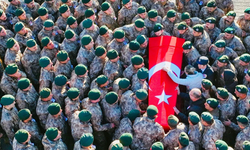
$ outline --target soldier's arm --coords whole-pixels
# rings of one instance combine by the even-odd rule
[[[16,92],[12,86],[11,83],[2,82],[4,83],[1,82],[0,86],[2,91],[6,94],[10,94],[11,95],[16,96]]]
[[[38,83],[38,81],[34,74],[33,73],[32,69],[30,69],[32,68],[28,66],[25,61],[24,62],[22,58],[21,61],[26,73],[29,78],[29,80],[30,78],[33,83],[34,85],[34,83]]]
[[[100,122],[94,121],[92,121],[92,123],[94,130],[99,131],[104,131],[108,130],[112,128],[112,124],[110,123],[108,123],[101,125]]]
[[[118,13],[118,25],[120,26],[124,25],[125,19],[125,18],[122,13],[122,11],[121,9]]]
[[[232,121],[229,127],[233,129],[233,130],[238,132],[241,131],[241,128],[237,125],[234,123]]]
[[[16,100],[15,98],[18,108],[21,109],[28,108],[28,106],[24,99],[23,95],[19,93],[17,93],[16,98]]]

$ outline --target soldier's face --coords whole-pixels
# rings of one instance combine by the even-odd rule
[[[186,28],[185,30],[178,30],[179,34],[184,34],[186,32]]]
[[[217,61],[217,66],[220,67],[220,68],[225,66],[225,63],[221,63],[220,61]]]
[[[120,57],[118,56],[117,58],[113,59],[109,60],[114,63],[118,61]]]
[[[156,36],[161,36],[163,32],[163,30],[161,30],[156,32],[155,33]]]
[[[136,68],[138,69],[144,67],[145,64],[144,63],[137,65],[133,65],[135,69]]]
[[[211,13],[218,7],[207,7],[208,12]]]
[[[224,48],[215,47],[215,50],[219,53],[220,53],[224,52],[225,48],[223,47]]]
[[[227,39],[232,39],[234,35],[233,34],[225,33],[224,38]]]
[[[0,36],[6,36],[7,34],[5,29],[3,27],[0,33]]]
[[[85,5],[89,7],[93,6],[92,5],[92,0],[91,0],[87,3],[83,5]]]
[[[50,64],[47,66],[43,68],[47,70],[49,71],[52,70],[53,66],[53,64],[50,60]],[[53,96],[53,95],[52,94],[52,96]],[[50,97],[50,99],[51,99],[51,98]]]
[[[3,21],[7,19],[5,12],[4,11],[0,17],[0,20],[4,20]]]
[[[106,51],[102,56],[99,56],[100,59],[104,59],[106,57],[107,53]]]
[[[75,35],[70,39],[69,40],[71,41],[75,41],[76,40],[76,36]]]
[[[244,19],[246,20],[250,20],[250,14],[246,13],[244,13]]]
[[[176,16],[174,17],[168,18],[170,22],[174,22],[176,20]]]
[[[234,17],[232,16],[227,16],[225,19],[226,24],[230,24],[234,21]]]
[[[185,54],[188,54],[191,50],[192,49],[187,49],[183,50],[184,55]]]
[[[135,29],[139,32],[141,32],[144,28],[145,27],[139,28],[135,26]]]
[[[208,23],[208,21],[205,25],[206,28],[209,29],[214,29],[215,25],[216,24]]]
[[[210,126],[209,124],[202,120],[204,119],[201,119],[201,121],[201,122],[205,127]]]
[[[157,21],[157,16],[153,18],[149,18],[150,21],[155,22]]]
[[[18,0],[12,0],[10,3],[14,5],[19,5],[20,3],[20,1]]]
[[[92,26],[86,29],[89,30],[94,30],[94,26],[95,27],[93,23]]]
[[[191,19],[185,19],[186,24],[189,25],[191,24]]]
[[[9,49],[13,50],[19,50],[20,48],[19,44],[16,42],[12,48]]]
[[[148,44],[147,40],[146,39],[144,43],[139,46],[142,48],[146,48]]]
[[[200,36],[202,33],[201,32],[193,31],[193,35],[196,37]]]
[[[18,33],[22,35],[26,34],[26,30],[27,31],[25,27],[23,27]]]
[[[34,8],[35,6],[34,1],[32,1],[28,4],[25,4],[30,8]]]
[[[250,64],[245,62],[241,60],[240,60],[239,63],[241,66],[248,66]]]
[[[109,15],[109,14],[113,14],[111,13],[113,12],[111,7],[108,7],[110,8],[103,12]]]
[[[204,104],[205,108],[208,110],[212,109],[211,108],[207,102],[205,103]]]
[[[131,9],[132,7],[132,1],[130,0],[130,2],[128,2],[128,3],[124,5],[127,9]]]
[[[46,47],[49,49],[53,49],[54,48],[54,44],[50,39],[50,41],[47,45]]]
[[[78,24],[76,20],[72,25],[69,26],[73,29],[78,27]]]
[[[126,39],[125,38],[124,36],[123,38],[119,39],[116,38],[116,41],[121,43],[122,42]]]
[[[90,19],[94,22],[96,18],[96,15],[94,14],[88,18]]]
[[[235,95],[238,97],[240,97],[240,93],[235,89]]]
[[[49,14],[48,13],[43,16],[41,16],[39,17],[43,20],[47,20],[49,18]]]
[[[23,91],[26,92],[24,91],[29,91],[31,88],[32,87],[30,83],[30,86],[25,89],[21,90]]]
[[[25,12],[17,18],[21,19],[19,20],[25,20],[26,18],[26,13]]]
[[[140,14],[138,14],[140,18],[145,19],[146,17],[146,12]]]
[[[71,13],[69,9],[64,13],[61,15],[65,18],[66,18],[70,16],[70,12]]]

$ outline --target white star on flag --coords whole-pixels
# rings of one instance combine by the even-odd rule
[[[159,99],[158,105],[163,102],[167,103],[169,106],[168,98],[172,97],[170,96],[172,95],[166,95],[164,90],[163,90],[161,95],[155,96],[155,97]]]

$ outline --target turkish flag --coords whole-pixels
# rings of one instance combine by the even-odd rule
[[[156,121],[157,122],[162,125],[165,130],[169,129],[167,121],[168,116],[174,113],[173,107],[176,106],[177,96],[177,92],[176,87],[179,85],[172,81],[172,80],[164,70],[161,69],[165,66],[168,66],[174,73],[175,75],[179,77],[181,72],[181,66],[182,62],[183,50],[182,46],[185,41],[185,39],[168,36],[157,37],[149,38],[149,105],[155,105],[158,109],[159,112]]]

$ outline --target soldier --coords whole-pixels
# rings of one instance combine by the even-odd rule
[[[198,17],[199,16],[199,12],[200,8],[198,4],[197,5],[196,1],[188,0],[189,1],[185,0],[180,0],[178,4],[177,3],[178,7],[178,12],[186,12],[190,14],[190,16],[194,17]]]
[[[131,0],[122,0],[123,7],[119,10],[118,15],[118,21],[117,21],[119,26],[122,26],[126,24],[131,24],[132,22],[132,20],[136,15],[139,5],[139,4]]]
[[[81,0],[81,1],[77,7],[75,9],[74,17],[76,17],[76,19],[81,20],[82,20],[82,19],[84,16],[85,12],[88,8],[92,8],[96,14],[97,12],[100,8],[99,2],[96,0]]]
[[[85,12],[85,19],[91,19],[94,23],[94,24],[98,25],[97,18],[97,17],[94,10],[92,8],[88,8]],[[80,28],[83,29],[82,22],[83,24],[83,20],[80,24]]]
[[[204,24],[204,21],[201,19],[197,17],[193,17],[191,18],[190,14],[187,12],[185,12],[181,14],[181,20],[184,21],[185,21],[188,26],[192,27],[197,24]]]
[[[29,109],[23,109],[19,111],[18,116],[20,120],[19,125],[19,126],[20,129],[24,129],[28,131],[31,136],[31,142],[36,143],[34,144],[40,148],[44,148],[42,146],[41,140],[42,142],[42,137],[43,137],[40,131],[37,123],[35,119],[32,118],[32,115]]]
[[[0,57],[3,61],[4,60],[6,49],[7,51],[7,44],[6,46],[7,41],[9,38],[13,38],[14,37],[14,33],[6,28],[6,29],[2,26],[0,26]]]
[[[144,67],[144,62],[143,58],[139,55],[134,55],[131,59],[131,65],[130,65],[123,71],[123,75],[124,77],[130,79],[128,80],[132,80],[132,76],[137,73],[137,72],[140,68]]]
[[[165,36],[170,36],[170,33],[169,33],[165,31],[164,30],[163,25],[159,24],[161,23],[156,23],[153,30],[150,35],[150,37],[154,37]]]
[[[116,50],[120,56],[121,52],[121,51],[124,46],[128,44],[129,40],[125,37],[125,32],[122,30],[119,29],[114,32],[114,37],[113,35],[114,39],[109,43],[108,42],[107,49],[108,51],[112,49]]]
[[[158,110],[156,106],[150,105],[147,109],[147,114],[143,117],[137,118],[134,122],[133,126],[134,132],[134,138],[132,143],[131,148],[134,149],[146,150],[150,148],[152,144],[156,141],[159,141],[163,139],[165,134],[163,128],[159,124],[155,122],[155,119],[158,113]],[[148,138],[143,138],[143,137],[147,137]]]
[[[117,78],[113,83],[113,85],[112,90],[117,93],[119,98],[119,103],[121,100],[121,98],[123,94],[127,93],[127,95],[130,95],[132,91],[130,90],[131,84],[130,85],[130,80],[129,80],[126,78]]]
[[[79,97],[81,101],[87,94],[88,89],[89,91],[90,85],[90,79],[88,75],[88,71],[86,66],[82,64],[80,64],[76,66],[71,76],[70,83],[70,87],[74,87],[78,89],[79,89],[80,94]]]
[[[19,123],[18,112],[17,108],[15,106],[15,97],[11,95],[7,94],[8,95],[4,95],[1,99],[1,103],[3,107],[2,113],[1,116],[1,126],[7,135],[8,139],[9,137],[9,142],[12,143],[12,140],[13,142],[15,132],[19,129],[18,124]]]
[[[101,99],[104,99],[106,94],[107,94],[110,89],[108,78],[107,76],[103,75],[99,75],[97,78],[92,81],[90,89],[98,89],[101,93]]]
[[[55,17],[55,19],[57,19],[59,15],[59,12],[58,11],[61,4],[60,5],[61,1],[53,0],[45,0],[41,5],[41,7],[45,7],[48,11],[48,13]]]
[[[82,149],[95,150],[95,146],[93,145],[94,139],[94,135],[93,137],[92,133],[84,133],[79,140],[75,142],[74,149],[75,150]]]
[[[39,81],[39,90],[40,92],[42,88],[51,88],[52,86],[52,82],[54,81],[54,77],[53,64],[49,58],[50,57],[44,56],[42,57],[41,57],[39,61],[39,65],[41,66],[41,71]]]
[[[127,68],[130,64],[131,66],[131,58],[136,55],[136,54],[140,47],[140,45],[137,41],[133,40],[135,41],[131,41],[128,45],[124,46],[121,52],[121,62],[124,68]]]
[[[137,71],[137,74],[133,75],[132,78],[132,84],[131,89],[134,93],[135,92],[140,89],[144,89],[144,90],[148,91],[149,86],[148,85],[147,81],[148,75],[148,69],[143,67],[141,68]]]
[[[155,1],[151,7],[151,9],[155,9],[158,11],[159,17],[160,15],[163,19],[164,16],[166,16],[167,12],[172,9],[177,10],[177,7],[173,1],[157,1],[159,0]]]
[[[69,57],[67,52],[64,50],[62,50],[58,52],[57,55],[57,61],[54,67],[54,71],[55,75],[56,76],[60,74],[64,75],[69,79],[71,77],[71,73],[73,69],[73,65],[72,65]]]
[[[39,118],[39,121],[41,126],[45,131],[45,127],[48,115],[49,114],[48,109],[49,105],[54,101],[56,100],[53,99],[53,95],[50,89],[48,88],[44,88],[40,90],[40,96],[38,100],[36,109],[36,113]]]
[[[71,123],[71,133],[73,137],[75,142],[79,140],[80,140],[82,134],[87,133],[93,133],[92,125],[90,121],[90,120],[92,116],[91,112],[87,111],[89,110],[84,109],[80,111],[76,111],[72,114]]]
[[[145,25],[147,28],[149,33],[151,33],[153,30],[156,23],[161,23],[162,21],[162,19],[159,15],[158,17],[158,13],[157,10],[153,9],[149,11],[148,14],[148,18],[145,19]]]
[[[179,23],[178,15],[176,11],[172,9],[170,9],[167,13],[167,15],[163,17],[162,24],[164,27],[165,31],[171,34],[171,35],[173,34],[174,26],[178,21]]]
[[[242,30],[241,30],[239,25],[237,24],[235,20],[236,14],[234,11],[230,11],[225,15],[227,16],[223,16],[220,20],[219,24],[219,28],[223,31],[228,27],[234,28],[235,30],[235,35],[239,37],[242,37]]]
[[[136,39],[136,41],[140,44],[140,48],[137,52],[137,54],[138,54],[144,58],[147,59],[147,53],[148,49],[147,51],[148,45],[148,40],[146,36],[144,35],[138,35]]]
[[[185,132],[181,132],[178,139],[178,143],[179,147],[178,145],[178,150],[184,150],[182,149],[189,150],[194,150],[195,148],[195,146],[193,142],[191,141],[189,141],[189,137],[188,136]]]
[[[247,95],[248,91],[247,87],[244,85],[237,85],[235,89],[236,98],[237,96],[238,98],[236,112],[237,115],[247,115],[248,109],[249,111],[248,104],[249,96]]]
[[[9,0],[10,3],[7,8],[5,12],[5,13],[10,15],[10,16],[12,19],[15,15],[16,8],[17,9],[21,7],[23,7],[23,3],[20,2],[20,0]]]
[[[26,13],[22,8],[18,8],[15,12],[15,16],[16,15],[12,20],[12,22],[14,25],[18,22],[22,22],[27,28],[33,29],[33,19],[30,14],[26,14]]]
[[[64,99],[66,98],[67,94],[68,86],[69,82],[67,82],[67,77],[63,75],[59,75],[57,76],[56,76],[52,85],[52,93],[54,97],[56,102],[60,104],[60,107],[61,105],[63,109],[64,107]]]
[[[67,148],[66,144],[62,141],[61,136],[61,131],[57,129],[59,128],[53,127],[51,127],[47,129],[45,134],[42,140],[42,143],[44,147],[44,150],[57,149],[63,150],[67,150]]]
[[[244,54],[243,54],[240,56],[236,58],[235,58],[233,62],[235,67],[237,71],[237,77],[239,84],[242,84],[243,82],[243,80],[247,72],[250,68],[250,55],[246,53]]]
[[[225,132],[225,128],[223,124],[222,124],[220,120],[214,119],[213,120],[213,116],[211,114],[207,112],[203,112],[201,115],[201,123],[202,123],[204,127],[204,131],[203,135],[202,144],[203,148],[210,150],[211,150],[215,148],[214,141],[218,140],[223,138],[223,133]]]
[[[213,43],[214,43],[216,38],[218,37],[221,32],[221,31],[218,27],[217,28],[215,24],[216,22],[215,18],[211,17],[208,18],[204,21],[206,22],[203,26],[205,30],[208,34],[210,38],[212,44]]]
[[[106,25],[109,29],[114,30],[118,25],[116,21],[117,19],[115,15],[115,13],[113,9],[109,3],[108,2],[104,2],[101,6],[101,10],[98,14],[98,24],[99,26]]]
[[[55,64],[57,59],[56,56],[56,55],[60,49],[60,44],[58,42],[54,41],[48,37],[47,36],[43,38],[42,37],[41,44],[43,47],[43,48],[40,54],[42,58],[44,56],[45,56],[49,57],[53,64]]]
[[[118,13],[118,12],[121,8],[121,0],[106,0],[112,7],[117,17]]]
[[[134,22],[138,19],[141,19],[145,21],[145,20],[148,16],[147,15],[146,8],[144,6],[140,6],[137,11],[137,15],[133,18],[132,22]]]
[[[206,100],[205,104],[204,104],[207,111],[208,112],[212,115],[214,119],[219,119],[219,111],[218,107],[219,103],[218,100],[217,100],[214,98],[210,98],[206,99]]]
[[[76,19],[76,18],[72,16],[69,16],[67,20],[67,23],[66,30],[72,30],[76,33],[74,34],[80,35],[81,31],[82,33],[82,28],[81,30],[80,25],[79,27]]]
[[[130,133],[124,133],[120,136],[119,140],[114,140],[110,145],[108,150],[112,150],[110,149],[115,145],[119,143],[122,144],[124,150],[130,150],[129,146],[131,145],[133,139],[133,135]]]
[[[18,130],[15,134],[15,137],[13,143],[13,147],[12,145],[13,150],[20,150],[18,149],[27,150],[37,150],[39,149],[35,146],[34,145],[34,144],[30,142],[31,137],[31,133],[30,135],[29,131],[22,129]]]
[[[149,11],[154,3],[157,1],[155,0],[143,0],[145,1],[141,1],[140,5],[145,7],[147,11]]]
[[[17,65],[13,63],[14,64],[10,64],[6,67],[1,80],[0,86],[2,91],[7,94],[12,94],[10,95],[16,96],[16,95],[18,88],[18,80],[22,78],[26,78],[26,74],[23,72],[19,70]]]
[[[68,6],[69,5],[63,4],[59,9],[59,11],[61,15],[60,15],[55,23],[55,24],[59,29],[64,30],[66,29],[67,24],[67,20],[68,18],[71,14],[70,10]]]
[[[84,28],[82,32],[80,34],[80,38],[81,38],[86,35],[88,35],[92,37],[94,41],[96,40],[99,34],[99,27],[93,23],[94,22],[90,19],[85,19],[82,23],[83,28]]]
[[[248,52],[250,49],[249,43],[248,43],[250,36],[249,38],[250,32],[250,28],[249,30],[250,22],[250,8],[247,8],[246,10],[245,8],[244,15],[239,16],[238,21],[237,19],[237,23],[240,27],[242,31],[242,36],[244,39],[244,41],[243,41],[247,49]]]
[[[16,97],[16,102],[19,109],[29,108],[27,109],[31,110],[32,114],[35,114],[35,110],[39,96],[34,87],[30,82],[31,81],[27,78],[23,78],[18,81],[18,89]]]
[[[189,41],[187,41],[182,45],[184,57],[184,60],[186,60],[186,64],[193,65],[193,67],[195,63],[201,55],[199,53],[195,47],[193,47],[193,44]]]
[[[14,29],[12,27],[13,23],[12,22],[12,18],[11,14],[6,14],[1,8],[0,10],[0,25],[4,27],[6,29],[11,29],[9,30]]]
[[[187,22],[181,22],[177,24],[176,24],[173,31],[173,36],[181,38],[183,38],[187,41],[191,41],[192,42],[194,38],[193,31],[194,30],[185,23]]]
[[[32,16],[33,19],[34,17],[34,19],[38,17],[39,15],[38,14],[38,10],[40,7],[40,3],[39,5],[36,1],[35,3],[34,0],[24,0],[25,4],[26,4],[23,9],[25,10],[26,14],[28,14]]]
[[[107,46],[113,39],[113,34],[112,30],[108,29],[108,27],[104,25],[102,26],[101,26],[99,30],[99,34],[95,42],[95,47],[97,48],[98,46],[102,46],[106,48],[107,48]]]

